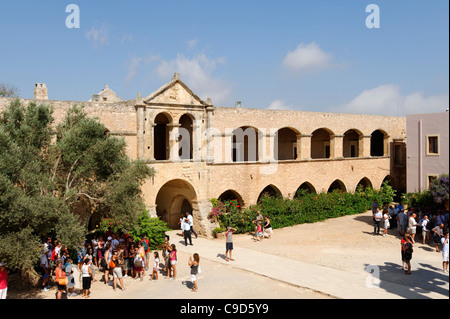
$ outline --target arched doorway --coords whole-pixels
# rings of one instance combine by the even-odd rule
[[[224,192],[217,198],[221,201],[221,202],[233,200],[237,200],[238,204],[239,202],[240,207],[243,207],[244,205],[243,199],[242,198],[236,191],[232,190],[228,190]]]
[[[173,229],[179,229],[178,223],[182,213],[190,212],[195,217],[198,210],[197,203],[197,196],[195,190],[189,182],[179,179],[174,179],[164,184],[158,192],[156,199],[156,208],[157,216],[168,223],[169,227]]]
[[[356,187],[356,189],[360,188],[364,189],[369,187],[372,188],[373,188],[371,181],[367,178],[365,177],[361,179],[358,183]]]
[[[278,188],[273,185],[268,185],[261,191],[258,197],[257,201],[258,203],[263,195],[267,195],[273,197],[280,197],[281,195],[281,193]]]
[[[330,186],[328,189],[328,193],[330,193],[334,191],[335,190],[340,190],[344,192],[346,191],[346,188],[343,182],[339,180],[335,180]]]
[[[294,198],[298,198],[302,193],[312,193],[312,194],[316,193],[316,191],[313,185],[308,182],[305,182],[301,184],[296,191]]]

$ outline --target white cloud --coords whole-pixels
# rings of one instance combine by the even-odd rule
[[[151,63],[159,60],[159,56],[151,54],[145,57],[130,56],[128,60],[124,61],[127,69],[127,74],[125,80],[126,84],[130,83],[132,79],[136,77],[139,72],[140,69],[144,68]]]
[[[399,86],[391,84],[382,85],[372,89],[366,89],[348,103],[337,107],[330,108],[330,112],[369,114],[375,114],[389,116],[404,116],[407,114],[413,114],[428,113],[443,112],[448,108],[449,102],[449,93],[439,94],[426,97],[423,93],[419,91],[405,95],[401,93]]]
[[[191,58],[186,57],[182,54],[177,54],[176,59],[169,61],[163,60],[157,68],[157,73],[161,78],[166,80],[171,78],[175,72],[178,72],[182,81],[186,83],[194,92],[204,100],[208,97],[212,99],[213,104],[217,105],[225,101],[231,91],[231,86],[223,80],[213,76],[213,72],[219,64],[223,64],[225,60],[224,58],[219,58],[213,59],[209,58],[204,54],[200,54]]]
[[[291,110],[294,108],[290,105],[286,104],[287,103],[283,100],[274,100],[267,108],[267,109],[282,110]]]
[[[189,51],[190,50],[196,47],[199,41],[197,38],[193,38],[195,39],[192,39],[187,42],[188,46]]]
[[[300,73],[314,71],[330,67],[330,63],[333,57],[332,55],[323,51],[314,41],[309,44],[300,43],[294,51],[289,51],[284,59],[282,63],[283,66],[296,73]]]
[[[98,25],[94,25],[85,35],[88,40],[93,40],[95,46],[105,45],[108,44],[109,38],[109,32],[105,25],[103,24],[99,26]]]

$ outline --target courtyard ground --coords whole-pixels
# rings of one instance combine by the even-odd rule
[[[143,282],[125,277],[125,291],[113,291],[112,287],[99,281],[92,284],[90,299],[265,299],[370,299],[374,298],[391,299],[401,298],[412,299],[449,299],[449,274],[442,271],[442,256],[429,244],[422,245],[419,239],[415,245],[412,262],[412,274],[407,276],[401,268],[400,239],[396,230],[389,230],[389,236],[373,236],[371,211],[358,215],[346,216],[312,224],[304,224],[275,230],[272,238],[257,242],[253,241],[252,234],[233,235],[234,247],[233,255],[234,261],[225,261],[225,239],[217,239],[193,238],[193,246],[184,246],[184,239],[177,234],[181,231],[170,231],[171,242],[176,244],[178,251],[178,274],[176,280],[164,279],[164,275],[160,273],[158,281],[150,281],[148,272]],[[195,252],[200,253],[202,274],[198,276],[199,292],[190,292],[192,287],[187,260]],[[55,299],[56,290],[53,286],[48,292],[13,294],[8,294],[9,298]],[[96,278],[100,279],[103,273],[97,272]],[[83,299],[80,294],[72,299]]]

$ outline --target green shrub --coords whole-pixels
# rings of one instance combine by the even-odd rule
[[[311,223],[341,216],[363,213],[370,209],[372,201],[376,199],[381,203],[391,203],[396,192],[385,182],[378,191],[371,188],[360,188],[354,193],[344,192],[340,190],[336,190],[330,193],[323,192],[318,194],[313,194],[303,190],[297,192],[294,199],[288,199],[280,197],[274,197],[267,195],[263,195],[258,203],[245,209],[241,208],[236,200],[222,202],[216,199],[211,200],[213,207],[210,215],[210,219],[218,222],[221,228],[225,228],[231,226],[237,229],[237,233],[243,233],[255,231],[253,222],[259,210],[263,216],[268,214],[273,228],[281,228],[306,223]]]

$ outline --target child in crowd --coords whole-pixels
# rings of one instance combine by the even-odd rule
[[[155,251],[154,254],[154,260],[152,272],[151,279],[152,281],[155,276],[155,280],[158,280],[158,273],[159,259],[159,255],[157,251]]]

